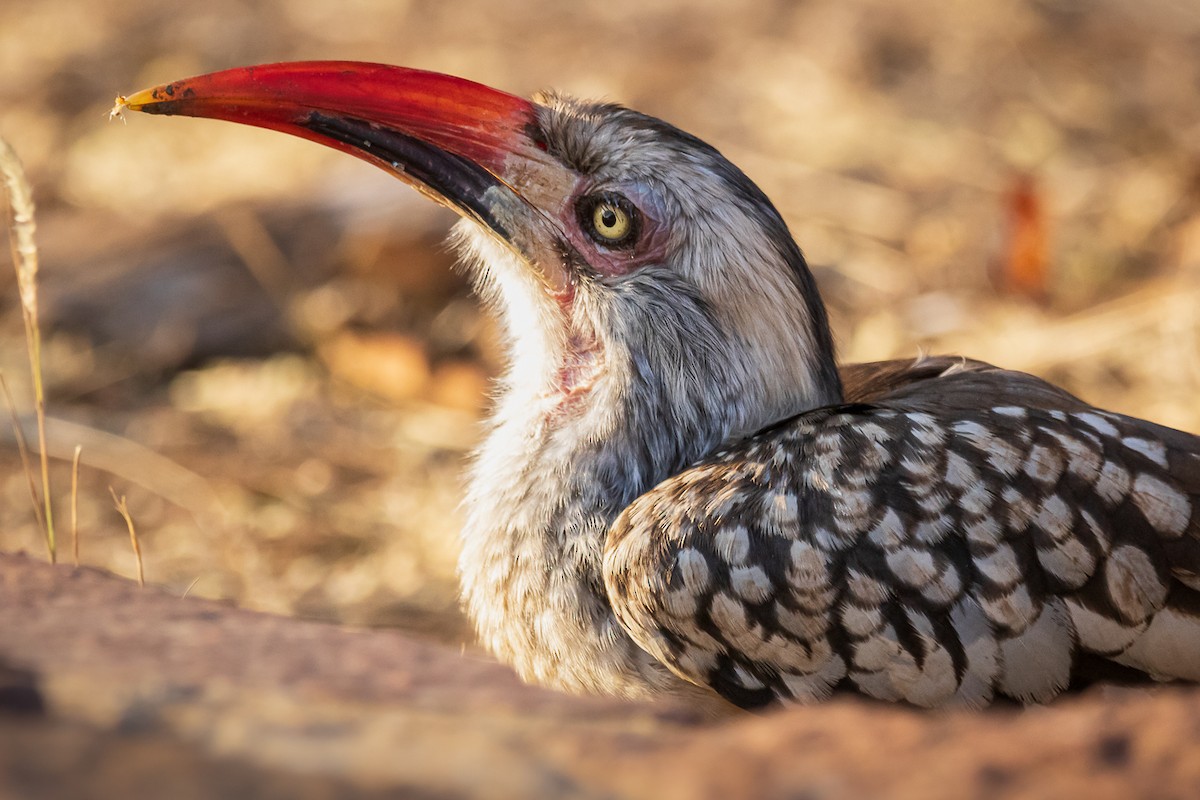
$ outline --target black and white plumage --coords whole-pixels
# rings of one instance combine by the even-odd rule
[[[836,368],[823,306],[801,253],[769,200],[715,149],[665,123],[623,108],[548,95],[531,102],[450,77],[375,65],[312,63],[247,68],[177,82],[124,100],[134,110],[232,119],[304,136],[368,159],[464,215],[455,235],[484,298],[503,320],[512,355],[488,434],[473,466],[460,566],[464,603],[485,645],[527,679],[570,690],[642,696],[671,691],[748,706],[821,700],[840,688],[921,706],[983,706],[1000,693],[1024,702],[1048,701],[1065,688],[1083,657],[1102,657],[1161,679],[1200,677],[1200,438],[1098,409],[1032,377],[952,357]]]
[[[1200,455],[1195,437],[1090,407],[1036,379],[974,363],[931,359],[914,367],[938,369],[930,377],[862,402],[813,410],[720,451],[641,496],[618,517],[609,535],[605,558],[606,585],[618,617],[638,642],[683,677],[709,685],[742,705],[822,699],[844,681],[869,696],[926,706],[987,704],[998,692],[1025,702],[1050,700],[1068,685],[1079,654],[1095,654],[1155,675],[1200,679],[1200,625],[1193,616],[1200,582],[1200,552],[1193,503],[1200,487]]]

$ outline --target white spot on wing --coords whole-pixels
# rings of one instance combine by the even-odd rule
[[[1080,516],[1088,528],[1095,540],[1099,548],[1099,555],[1103,557],[1107,556],[1111,548],[1111,534],[1109,530],[1101,525],[1086,508],[1080,508]]]
[[[1049,702],[1068,685],[1074,654],[1075,640],[1071,619],[1061,598],[1052,598],[1045,603],[1041,614],[1021,635],[999,642],[1003,665],[998,688],[1007,695],[1023,702]]]
[[[1132,499],[1147,520],[1158,533],[1171,537],[1181,536],[1187,528],[1192,512],[1190,501],[1186,495],[1155,477],[1141,473],[1133,482]]]
[[[950,497],[949,492],[940,487],[923,495],[917,495],[914,491],[915,498],[918,505],[923,511],[930,515],[935,515],[941,513],[950,503]]]
[[[1136,623],[1145,619],[1162,606],[1167,594],[1167,585],[1159,576],[1148,554],[1140,548],[1130,545],[1124,545],[1113,549],[1104,565],[1105,583],[1109,596],[1115,607],[1127,621]]]
[[[818,591],[828,586],[829,582],[828,567],[825,555],[810,543],[799,539],[790,547],[790,566],[788,577],[794,590],[805,593]]]
[[[1009,591],[995,598],[977,597],[987,617],[996,624],[1004,626],[1015,632],[1022,632],[1035,618],[1039,611],[1025,583],[1019,583]]]
[[[686,646],[676,660],[679,670],[686,675],[696,678],[708,675],[716,666],[716,658],[713,652],[693,646]]]
[[[1110,504],[1115,504],[1125,497],[1129,490],[1131,482],[1130,476],[1127,470],[1119,464],[1111,460],[1105,459],[1099,477],[1094,486],[1095,492]]]
[[[851,568],[847,570],[846,584],[852,595],[861,602],[867,605],[884,603],[892,594],[887,585],[868,575]]]
[[[984,556],[974,558],[975,568],[991,582],[1001,587],[1009,587],[1019,582],[1022,576],[1015,552],[1011,546],[1005,543],[1001,543],[991,552]]]
[[[936,564],[933,555],[929,551],[906,547],[887,553],[886,560],[889,568],[901,582],[911,587],[919,587],[932,580],[937,574]]]
[[[758,679],[753,676],[741,666],[737,665],[734,669],[734,678],[740,685],[748,689],[755,690],[765,688],[765,685]]]
[[[710,617],[722,635],[731,647],[749,652],[762,644],[762,638],[757,631],[751,632],[745,607],[741,602],[724,592],[718,592],[714,597],[710,606]]]
[[[1021,491],[1014,486],[1007,486],[1002,493],[1002,497],[1007,515],[1007,523],[1009,528],[1015,531],[1020,531],[1032,520],[1035,513],[1034,505]]]
[[[888,432],[881,426],[876,423],[867,421],[857,425],[856,430],[858,434],[876,442],[882,442],[890,439]]]
[[[979,423],[971,420],[964,420],[952,424],[952,430],[957,434],[964,437],[980,450],[987,450],[995,440],[990,431]]]
[[[993,494],[988,484],[983,481],[979,481],[965,490],[959,499],[959,504],[962,509],[969,514],[982,515],[986,514],[992,506]]]
[[[989,623],[977,602],[969,597],[964,597],[951,611],[951,623],[958,637],[966,658],[966,668],[952,703],[970,708],[979,708],[985,706],[991,701],[994,691],[994,681],[1000,669],[998,643]]]
[[[891,675],[886,671],[868,671],[855,669],[849,673],[849,677],[861,693],[870,697],[889,702],[897,702],[903,698],[899,690],[893,683]]]
[[[1116,661],[1138,668],[1159,679],[1180,679],[1200,682],[1200,619],[1187,612],[1168,607],[1157,613],[1146,630]]]
[[[1071,508],[1059,495],[1055,494],[1046,499],[1033,521],[1056,542],[1060,542],[1072,535],[1073,513]]]
[[[1066,459],[1068,471],[1088,483],[1094,482],[1101,468],[1101,453],[1094,448],[1089,446],[1075,437],[1056,430],[1051,429],[1047,431],[1059,444],[1063,449]]]
[[[877,631],[883,626],[883,618],[879,607],[864,608],[854,603],[844,603],[841,609],[841,622],[844,629],[853,636],[859,638],[865,638]]]
[[[1039,562],[1046,571],[1055,577],[1069,589],[1078,589],[1090,578],[1096,567],[1096,561],[1092,553],[1080,539],[1073,535],[1069,535],[1056,543],[1054,547],[1047,549],[1037,548],[1037,555]]]
[[[899,463],[902,470],[911,476],[913,481],[922,484],[926,484],[932,481],[933,477],[933,462],[927,458],[906,456]]]
[[[820,548],[826,552],[837,552],[842,550],[851,545],[854,541],[853,537],[845,536],[839,533],[835,533],[824,527],[817,527],[812,531],[811,538]]]
[[[913,413],[908,415],[909,420],[912,425],[911,434],[918,442],[930,447],[939,447],[945,441],[945,434],[943,429],[931,416],[921,413]]]
[[[1019,450],[1008,443],[998,439],[993,438],[986,449],[988,463],[996,470],[1007,477],[1015,476],[1021,468],[1021,454]]]
[[[1067,598],[1065,602],[1076,630],[1080,646],[1084,649],[1101,655],[1112,656],[1123,652],[1136,638],[1145,627],[1145,623],[1138,625],[1128,625],[1107,615],[1088,608],[1077,600]]]
[[[964,489],[971,487],[977,484],[979,480],[978,472],[967,460],[957,453],[949,452],[946,458],[946,464],[945,479],[947,483],[953,486]]]
[[[846,664],[842,658],[832,654],[823,664],[819,671],[806,674],[796,674],[785,672],[781,674],[782,681],[796,703],[810,703],[822,701],[829,697],[833,688],[846,674]]]
[[[1169,468],[1165,445],[1159,441],[1133,437],[1126,437],[1121,441],[1126,447],[1143,455],[1164,469]]]
[[[714,545],[719,556],[729,565],[740,565],[744,563],[749,553],[749,537],[746,528],[740,525],[733,525],[721,529],[715,537]]]
[[[863,521],[870,514],[872,497],[870,491],[865,489],[858,490],[846,489],[833,494],[833,508],[835,515],[850,523],[857,523]]]
[[[938,706],[946,702],[958,688],[958,684],[953,659],[936,635],[929,620],[925,615],[911,610],[908,615],[917,634],[925,646],[924,658],[915,679],[905,688],[905,700],[914,705],[927,708]]]
[[[964,531],[972,548],[984,548],[994,546],[1001,541],[1003,533],[1000,522],[993,516],[982,516],[967,523]]]
[[[1111,437],[1117,437],[1119,433],[1118,429],[1107,420],[1098,414],[1093,412],[1080,412],[1073,415],[1076,420],[1085,424],[1104,436]]]
[[[879,699],[895,701],[903,699],[909,690],[921,677],[921,672],[912,654],[900,644],[892,627],[888,625],[879,633],[855,647],[854,663],[857,670],[850,675],[862,692]]]
[[[772,593],[773,587],[766,573],[759,566],[751,566],[747,567],[738,567],[731,570],[730,577],[731,588],[742,599],[752,603],[761,603]]]
[[[668,613],[677,618],[686,619],[693,617],[696,613],[698,608],[697,595],[685,587],[681,589],[668,590],[663,593],[663,600],[664,606]]]
[[[767,519],[777,533],[790,534],[798,524],[798,508],[796,494],[788,492],[777,492],[767,497]]]
[[[862,642],[853,645],[853,662],[856,668],[867,671],[885,670],[891,663],[900,659],[904,650],[900,644],[893,627],[889,624]]]
[[[927,545],[939,543],[951,529],[953,520],[948,515],[942,514],[934,518],[920,521],[914,526],[913,537],[917,542]]]
[[[946,563],[941,571],[934,580],[926,584],[920,588],[923,597],[931,603],[941,606],[947,605],[961,594],[963,586],[961,574],[957,568],[951,563]]]
[[[824,637],[828,631],[830,622],[828,612],[828,603],[824,608],[811,612],[790,609],[776,602],[775,607],[776,621],[787,632],[807,642],[814,642]]]
[[[704,555],[694,548],[683,548],[678,551],[676,562],[679,573],[685,587],[694,593],[700,593],[707,589],[710,578],[708,565]]]
[[[807,465],[803,474],[803,481],[805,486],[812,489],[823,492],[828,493],[833,491],[833,484],[832,475],[824,472],[820,471],[821,462],[814,462]]]
[[[1064,465],[1061,453],[1053,448],[1041,445],[1034,445],[1027,454],[1024,471],[1029,477],[1046,486],[1051,486],[1057,482],[1063,471]]]
[[[888,508],[884,515],[868,535],[868,539],[874,544],[884,549],[890,550],[900,546],[908,537],[907,532],[897,512],[893,508]]]

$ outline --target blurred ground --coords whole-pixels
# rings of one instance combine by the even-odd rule
[[[789,712],[708,720],[676,699],[644,703],[572,696],[521,684],[511,671],[493,662],[386,630],[365,631],[252,612],[194,598],[184,600],[94,571],[0,554],[0,797],[39,800],[239,799],[462,798],[685,800],[800,798],[807,800],[1044,800],[1048,798],[1194,800],[1200,775],[1200,694],[1195,687],[1124,689],[1097,686],[1044,707],[932,712],[846,696]]]
[[[35,186],[43,269],[42,298],[59,529],[67,530],[70,452],[83,444],[79,513],[82,562],[134,575],[126,531],[107,489],[126,495],[143,541],[147,579],[171,590],[294,615],[403,627],[455,643],[471,638],[455,608],[454,570],[461,469],[500,359],[491,332],[439,242],[453,219],[365,164],[298,140],[209,121],[140,118],[105,122],[114,95],[200,72],[271,60],[333,58],[382,61],[450,72],[523,94],[547,87],[620,101],[667,119],[719,146],[774,198],[818,272],[847,361],[952,351],[1036,372],[1103,406],[1196,431],[1200,424],[1200,11],[1191,0],[932,2],[814,0],[743,5],[699,0],[650,4],[478,3],[211,0],[184,6],[138,0],[12,0],[0,6],[0,131],[22,156]],[[42,552],[24,478],[6,425],[0,436],[0,550]],[[25,347],[11,272],[0,268],[0,367],[27,413]]]

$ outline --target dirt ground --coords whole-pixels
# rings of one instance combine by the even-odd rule
[[[49,430],[60,560],[70,561],[70,457],[82,445],[78,514],[79,561],[134,576],[128,534],[108,490],[126,496],[140,536],[147,580],[169,591],[295,616],[401,628],[454,645],[471,641],[456,605],[454,574],[462,471],[503,354],[441,241],[453,218],[366,164],[301,141],[212,121],[107,117],[114,95],[209,70],[274,60],[336,58],[390,62],[450,72],[525,95],[545,87],[615,100],[667,119],[720,147],[773,197],[816,270],[846,361],[954,351],[1046,376],[1100,406],[1200,431],[1200,8],[1188,0],[1003,0],[994,3],[872,0],[734,4],[704,1],[605,4],[276,0],[168,4],[139,0],[13,0],[0,6],[0,133],[24,159],[37,199]],[[0,433],[0,552],[45,553],[12,435]],[[27,423],[31,397],[16,286],[8,268],[0,270],[0,365]]]

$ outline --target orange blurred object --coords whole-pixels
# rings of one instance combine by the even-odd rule
[[[1020,174],[1015,180],[1005,198],[1009,224],[995,276],[997,284],[1004,291],[1038,300],[1046,300],[1048,293],[1049,252],[1047,224],[1042,194],[1034,178],[1027,174]]]

